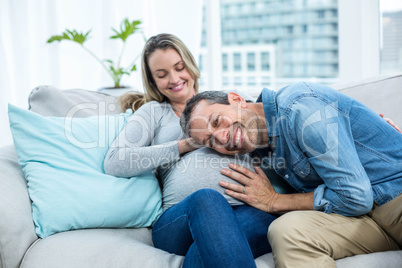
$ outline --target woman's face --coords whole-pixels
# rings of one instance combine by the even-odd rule
[[[168,98],[171,103],[183,104],[195,94],[194,85],[195,81],[185,67],[185,65],[181,57],[176,50],[172,48],[169,48],[165,50],[158,49],[148,57],[148,64],[152,75],[158,89],[164,96]]]

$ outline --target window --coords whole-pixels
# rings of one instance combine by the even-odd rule
[[[229,78],[225,76],[222,78],[222,82],[223,86],[229,86]]]
[[[387,73],[398,72],[402,71],[402,5],[401,1],[382,0],[380,3],[380,12],[381,24],[380,29],[381,33],[380,42],[380,73]]]
[[[302,72],[303,72],[302,76],[307,76],[308,74],[308,65],[307,64],[303,64],[302,67]]]
[[[325,11],[321,10],[317,11],[316,12],[317,18],[321,18],[319,19],[325,18]]]
[[[228,70],[228,55],[225,53],[223,53],[222,56],[222,70],[223,72],[227,72]]]
[[[247,85],[250,86],[255,86],[256,84],[256,77],[248,77],[247,80]]]
[[[241,14],[243,10],[243,4],[240,3],[236,5],[236,12],[239,14]]]
[[[332,53],[332,59],[338,59],[338,51],[337,50],[333,50]]]
[[[326,30],[325,25],[326,24],[319,23],[321,24],[317,24],[313,26],[313,32],[316,33],[321,33],[325,31]]]
[[[302,37],[298,39],[296,44],[296,48],[302,48],[306,50],[309,48],[311,42],[311,38],[307,37]]]
[[[240,77],[234,77],[234,85],[237,86],[241,86],[242,84],[242,78]]]
[[[293,77],[294,75],[294,64],[284,64],[284,71],[285,75],[289,77]]]
[[[202,87],[207,85],[206,82],[205,78],[204,77],[200,77],[199,82],[199,86]]]
[[[201,46],[206,46],[206,36],[207,38],[206,33],[204,30],[202,33],[202,39],[201,37],[202,42],[201,40]]]
[[[326,51],[322,51],[318,50],[314,52],[314,55],[313,55],[316,60],[321,60],[325,59],[327,55]]]
[[[200,71],[202,72],[203,70],[203,56],[201,53],[199,56],[199,62],[198,66]]]
[[[271,83],[276,89],[295,81],[295,78],[326,84],[336,83],[338,78],[338,70],[334,70],[339,65],[338,54],[338,2],[347,0],[307,0],[303,1],[283,0],[254,0],[250,1],[226,0],[221,2],[220,23],[221,27],[222,61],[221,71],[226,75],[215,73],[222,79],[225,75],[229,78],[223,82],[229,86],[246,86],[252,92],[253,83],[255,92],[260,88],[263,77],[269,77],[265,84]],[[320,77],[316,76],[317,64],[324,65],[326,69],[321,72]],[[319,53],[321,58],[313,57]],[[210,0],[204,2],[212,5]],[[208,69],[205,65],[203,69]]]
[[[239,53],[234,53],[233,56],[233,65],[234,65],[233,67],[234,71],[241,71],[241,54]]]
[[[255,72],[263,71],[268,72],[275,89],[294,81],[291,64],[294,66],[293,71],[301,70],[306,76],[297,78],[307,81],[311,80],[325,84],[355,80],[380,74],[381,73],[402,72],[401,62],[402,52],[396,53],[397,49],[402,47],[400,43],[402,27],[398,23],[401,17],[402,5],[402,0],[379,0],[361,1],[339,0],[300,0],[290,1],[268,0],[250,1],[226,0],[221,2],[221,25],[226,25],[222,29],[221,42],[223,47],[228,48],[236,46],[237,60],[234,59],[233,50],[228,49],[228,68],[231,72],[236,65],[237,72],[248,68],[247,53],[251,50],[246,46],[258,44],[268,44],[274,46],[273,50],[263,56],[263,52],[268,52],[268,50],[256,51]],[[324,58],[317,62],[314,56],[316,51],[327,51]],[[200,61],[203,72],[209,68],[205,61],[207,52],[204,48],[204,67]],[[251,1],[256,3],[255,10],[246,10],[245,5],[249,5]],[[243,38],[239,30],[244,30],[241,26],[250,31],[252,38],[246,33]],[[202,43],[205,48],[207,36],[203,30]],[[288,33],[288,25],[293,26],[293,33]],[[262,32],[254,33],[257,27],[262,28]],[[222,73],[213,73],[220,78],[218,80],[222,79]],[[304,57],[299,57],[300,53],[308,56],[306,62]],[[231,86],[234,81],[233,76],[229,76]],[[264,56],[271,59],[271,65],[268,60],[263,60]],[[260,78],[265,74],[256,74],[255,77]],[[249,70],[248,76],[255,76]],[[246,62],[241,62],[244,54]],[[213,1],[204,1],[209,5]],[[391,28],[396,32],[391,35]],[[325,24],[322,26],[314,27],[319,24]],[[299,65],[306,65],[299,69]],[[320,77],[315,75],[319,71]],[[261,83],[257,79],[257,86]],[[243,80],[247,82],[247,76]],[[213,80],[212,76],[207,78]],[[243,46],[241,50],[237,48]]]
[[[287,39],[283,40],[283,47],[289,49],[293,48],[294,43],[293,40],[294,39]]]
[[[262,52],[261,55],[261,70],[265,71],[269,71],[270,69],[270,57],[269,52]]]
[[[263,75],[262,79],[261,83],[262,81],[262,86],[268,86],[271,82],[271,78],[269,77],[264,76]]]
[[[230,14],[230,9],[229,5],[223,5],[222,9],[222,13],[223,15],[227,15]]]
[[[255,69],[255,53],[251,52],[253,53],[247,53],[247,70],[250,71],[254,71]]]

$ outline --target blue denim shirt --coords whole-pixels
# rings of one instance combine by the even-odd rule
[[[380,205],[384,204],[402,193],[402,135],[377,114],[361,103],[333,89],[323,85],[311,83],[298,83],[283,88],[276,92],[267,89],[263,90],[257,101],[263,103],[269,138],[269,143],[274,152],[263,160],[270,164],[281,177],[299,192],[309,192],[314,191],[314,209],[328,213],[336,213],[348,216],[357,216],[369,212],[373,205],[373,201]]]

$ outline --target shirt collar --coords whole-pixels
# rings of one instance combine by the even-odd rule
[[[271,144],[271,141],[273,137],[279,136],[278,127],[279,122],[278,118],[277,113],[276,94],[275,91],[264,88],[258,98],[256,102],[262,102],[263,104],[264,111],[265,115],[266,126],[268,133],[269,138],[270,138],[268,142]]]

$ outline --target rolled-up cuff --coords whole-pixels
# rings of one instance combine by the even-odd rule
[[[332,213],[332,206],[330,202],[326,199],[324,198],[324,194],[326,186],[325,184],[321,184],[323,185],[319,185],[314,191],[314,210],[321,211],[327,213]]]

